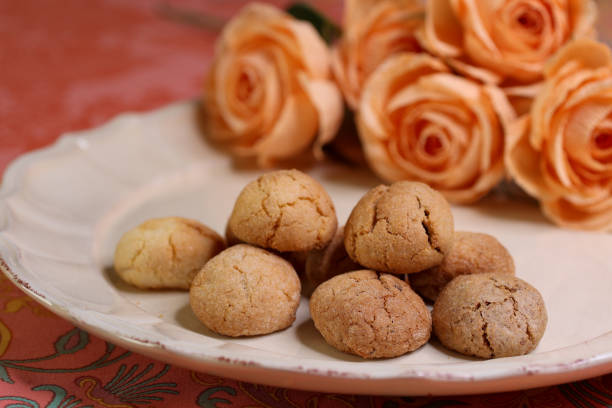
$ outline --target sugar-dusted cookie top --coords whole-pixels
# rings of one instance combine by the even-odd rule
[[[208,260],[225,248],[225,242],[221,236],[206,226],[194,220],[178,217],[153,218],[125,233],[118,242],[114,256],[114,267],[117,274],[125,281],[140,288],[173,288],[188,289],[195,275]]]
[[[543,335],[547,324],[547,313],[542,296],[535,288],[524,281],[510,274],[474,274],[455,277],[442,291],[435,302],[432,315],[434,332],[443,345],[460,353],[485,358],[492,358],[522,355],[530,352],[536,347]]]
[[[215,332],[229,336],[247,336],[265,334],[284,329],[293,323],[300,298],[301,283],[291,264],[282,258],[263,249],[244,244],[238,244],[225,250],[210,260],[195,277],[190,290],[190,305],[194,313],[202,323]]]
[[[421,272],[409,275],[411,287],[419,294],[435,302],[440,291],[456,276],[467,274],[492,273],[504,273],[515,274],[515,268],[513,258],[505,247],[494,237],[488,234],[463,231],[456,231],[453,245],[451,250],[444,258],[441,264]]]
[[[379,185],[365,194],[353,209],[345,227],[345,245],[347,252],[354,261],[364,266],[375,270],[399,274],[417,272],[440,264],[444,256],[449,252],[453,242],[454,224],[450,206],[441,194],[420,182],[400,181],[389,186]]]
[[[329,196],[320,183],[311,177],[297,170],[281,170],[265,174],[244,187],[236,201],[227,227],[235,239],[251,244],[283,252],[290,251],[305,251],[324,247],[332,238],[337,226],[337,221],[334,206]]]
[[[382,274],[369,270],[359,270],[338,275],[324,282],[316,288],[310,300],[310,312],[315,325],[327,343],[339,350],[370,359],[376,358],[395,357],[417,349],[428,341],[431,331],[431,319],[430,314],[422,300],[404,281],[390,274]]]

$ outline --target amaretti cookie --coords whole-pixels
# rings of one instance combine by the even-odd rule
[[[379,185],[365,194],[353,209],[346,224],[344,242],[348,254],[357,263],[374,270],[400,274],[415,273],[440,264],[445,255],[449,253],[453,243],[454,227],[453,217],[448,203],[441,194],[421,182],[400,181],[389,186]]]
[[[147,221],[125,233],[118,242],[114,255],[114,268],[117,274],[126,282],[137,287],[148,289],[171,288],[188,289],[195,275],[207,261],[225,248],[225,243],[222,237],[214,231],[197,221],[179,217],[155,218]]]
[[[369,359],[395,357],[417,349],[428,341],[431,331],[431,319],[430,314],[422,300],[404,281],[390,274],[382,274],[369,270],[359,270],[338,275],[326,281],[317,287],[310,300],[310,312],[315,326],[327,343],[339,350]]]
[[[473,275],[462,275],[455,278],[442,290],[434,304],[432,316],[434,333],[443,345],[460,353],[485,358],[507,357],[526,354],[535,349],[543,335],[547,324],[547,314],[544,302],[539,292],[526,282],[510,274],[477,274]]]
[[[244,244],[238,244],[225,250],[210,260],[196,276],[190,289],[190,306],[197,318],[207,327],[217,333],[234,337],[267,334],[286,328],[293,323],[300,298],[301,285],[298,277],[291,264],[282,258],[263,249]]]
[[[424,271],[409,275],[410,285],[417,293],[426,298],[435,301],[440,291],[456,276],[467,274],[494,273],[502,273],[515,274],[515,268],[513,258],[505,247],[493,236],[482,233],[462,231],[456,231],[452,248],[439,265]]]
[[[342,273],[362,269],[362,267],[353,261],[348,255],[344,246],[344,226],[337,229],[336,233],[328,245],[324,249],[310,251],[307,256],[305,262],[304,275],[308,288],[307,294],[311,293],[318,285],[331,278]]]
[[[307,251],[313,249],[323,248],[332,238],[337,226],[335,210],[331,199],[320,183],[309,176],[297,170],[282,170],[268,173],[245,186],[236,201],[229,221],[228,230],[239,241],[283,252],[292,251]]]

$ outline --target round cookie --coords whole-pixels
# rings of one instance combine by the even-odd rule
[[[324,282],[316,288],[310,300],[310,312],[316,328],[330,345],[339,350],[369,359],[395,357],[417,349],[427,342],[431,332],[431,319],[430,314],[422,300],[404,281],[390,274],[382,274],[369,270],[359,270],[338,275]]]
[[[461,275],[455,278],[441,291],[434,305],[432,316],[434,332],[444,346],[463,354],[486,358],[491,358],[524,355],[534,350],[543,335],[547,322],[547,315],[543,299],[536,289],[524,281],[510,274],[478,274],[474,275]]]
[[[221,236],[206,226],[194,220],[178,217],[153,218],[125,233],[118,242],[114,255],[114,268],[117,274],[126,282],[140,288],[171,288],[188,289],[195,275],[207,261],[225,248],[225,242]]]
[[[263,249],[244,244],[238,244],[225,250],[210,260],[195,277],[190,290],[190,307],[199,320],[210,329],[220,334],[234,337],[267,334],[286,328],[293,323],[299,303],[301,286],[298,276],[289,262]]]
[[[449,205],[442,195],[425,184],[417,182],[401,181],[388,186],[379,185],[364,195],[351,212],[345,228],[345,246],[348,254],[356,262],[364,266],[375,270],[399,274],[415,273],[440,264],[444,256],[449,252],[453,242],[454,226],[451,210]]]
[[[283,252],[292,251],[306,251],[324,247],[332,238],[337,226],[337,221],[334,206],[329,196],[321,185],[311,177],[297,170],[281,170],[265,174],[244,187],[236,201],[228,225],[228,229],[236,239],[251,244]]]
[[[304,272],[306,282],[309,289],[307,294],[312,292],[316,287],[325,281],[337,275],[347,272],[362,269],[362,267],[354,262],[348,255],[344,246],[344,226],[337,229],[336,233],[328,245],[324,249],[310,251],[306,258]]]
[[[452,248],[440,265],[434,267],[424,271],[409,275],[410,285],[417,293],[426,298],[435,301],[440,291],[457,275],[488,273],[502,273],[515,274],[515,268],[513,258],[505,247],[495,238],[489,234],[461,231],[456,231]]]

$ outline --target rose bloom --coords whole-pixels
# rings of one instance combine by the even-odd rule
[[[226,25],[217,43],[214,59],[206,80],[203,100],[204,122],[208,136],[213,140],[225,145],[237,156],[255,157],[260,166],[269,166],[280,160],[292,158],[312,148],[320,155],[322,146],[333,138],[340,124],[343,113],[343,105],[341,93],[331,78],[329,50],[311,24],[297,20],[273,6],[254,3],[247,6]]]
[[[450,201],[458,203],[472,203],[479,199],[498,183],[504,174],[504,124],[514,119],[514,112],[502,91],[495,86],[485,85],[451,74],[448,68],[437,58],[424,54],[404,53],[391,57],[374,72],[365,86],[358,112],[358,125],[359,133],[369,165],[384,181],[415,180],[425,182],[445,195]]]
[[[551,56],[570,39],[585,36],[593,36],[597,10],[595,2],[590,0],[428,0],[426,22],[419,36],[423,46],[432,53],[443,58],[455,69],[462,73],[486,82],[500,83],[505,80],[520,84],[531,83],[541,79],[544,65]]]
[[[508,132],[507,163],[508,171],[520,186],[540,201],[545,215],[561,226],[583,229],[612,231],[612,58],[609,49],[604,45],[588,39],[574,41],[563,48],[547,67],[542,92],[536,97],[531,112],[514,123]]]
[[[347,0],[345,4],[344,21],[344,33],[332,52],[332,68],[337,81],[349,106],[353,110],[357,109],[362,88],[369,75],[389,56],[404,51],[420,51],[420,47],[414,34],[417,28],[421,26],[424,18],[424,10],[420,0]]]

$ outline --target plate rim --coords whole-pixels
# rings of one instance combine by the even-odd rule
[[[400,395],[412,381],[413,386],[423,381],[435,384],[465,385],[490,381],[496,383],[484,388],[494,391],[505,391],[557,384],[559,376],[566,377],[571,376],[573,381],[612,372],[612,350],[567,363],[539,364],[530,368],[528,363],[519,370],[502,371],[485,379],[478,379],[471,375],[458,376],[454,374],[439,376],[417,371],[406,371],[403,375],[373,377],[356,375],[355,373],[326,370],[317,371],[307,370],[300,366],[288,367],[266,367],[255,362],[228,358],[215,358],[211,356],[199,356],[196,363],[192,364],[184,360],[194,356],[188,353],[166,347],[161,343],[128,336],[121,333],[108,331],[90,322],[82,320],[69,309],[64,309],[44,295],[44,291],[21,278],[19,273],[11,268],[0,251],[0,269],[9,280],[37,302],[75,325],[111,342],[116,342],[125,348],[151,357],[194,369],[211,369],[216,372],[229,372],[235,374],[231,378],[260,383],[266,383],[265,378],[257,377],[257,381],[252,380],[252,374],[264,370],[310,377],[314,379],[333,379],[332,388],[324,390],[330,392],[345,391],[352,388],[343,385],[355,381],[365,381],[373,384],[375,393]],[[123,120],[142,120],[147,116],[172,107],[197,104],[197,100],[189,100],[176,102],[148,112],[130,112],[121,114],[98,127],[65,134],[49,145],[26,153],[13,160],[5,169],[0,187],[0,242],[5,241],[19,250],[18,246],[3,237],[4,200],[17,191],[24,173],[30,165],[40,159],[60,153],[81,143],[87,143],[87,139],[96,137],[97,131],[115,125]],[[600,336],[566,347],[571,349],[588,347],[588,343],[601,338],[612,339],[612,331],[608,331]],[[447,395],[471,394],[481,392],[479,387],[472,387],[464,390],[455,388],[456,392],[442,394]],[[384,386],[384,381],[395,381],[406,383],[402,391]],[[309,384],[298,382],[291,384],[292,388],[314,390]],[[371,394],[373,388],[363,389],[351,389],[349,393]],[[431,394],[431,389],[426,389],[425,394]],[[521,378],[530,378],[527,382]],[[217,375],[228,376],[222,373]]]

